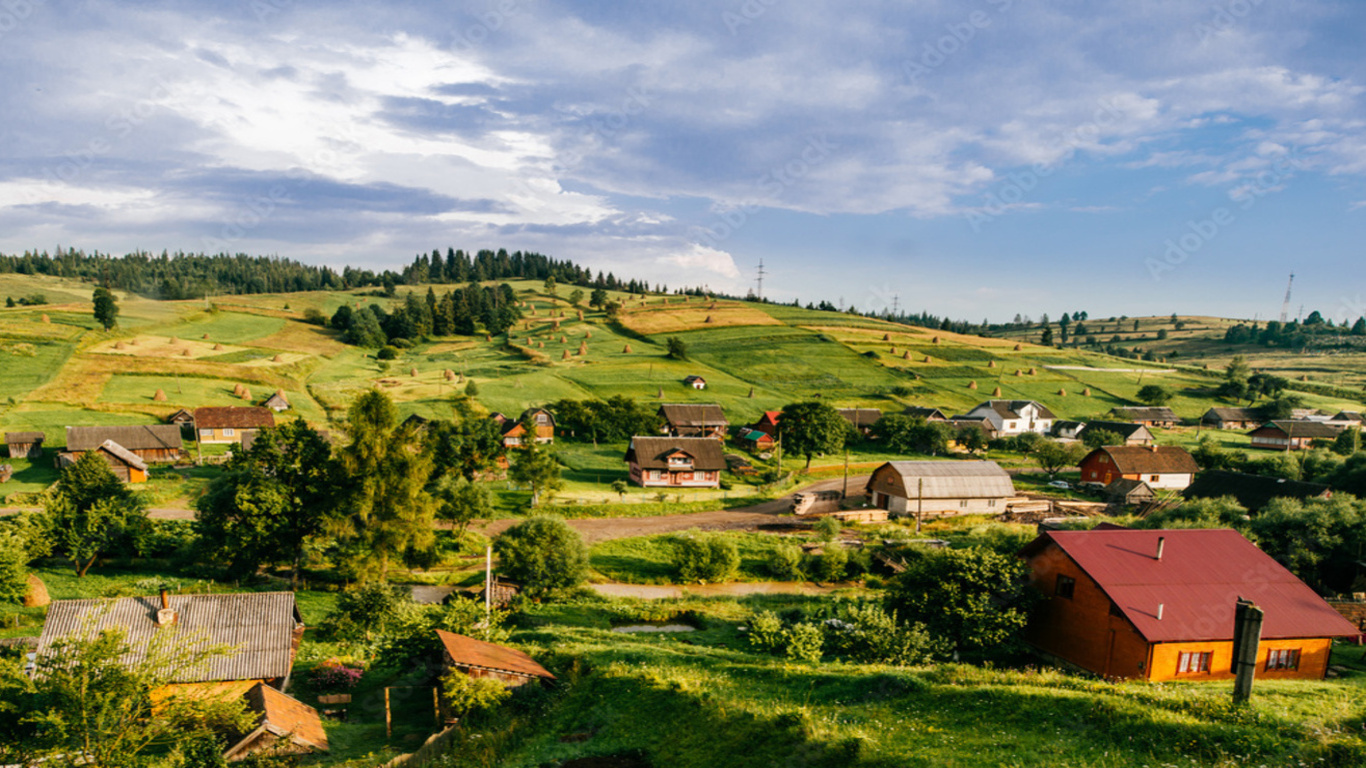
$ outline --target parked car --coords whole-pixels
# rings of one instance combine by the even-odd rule
[[[1048,487],[1066,490],[1071,490],[1071,485],[1067,481],[1056,480],[1046,483]]]

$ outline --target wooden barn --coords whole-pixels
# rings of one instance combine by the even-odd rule
[[[518,650],[442,630],[435,630],[443,648],[443,666],[448,670],[458,670],[472,677],[492,678],[511,688],[534,682],[547,682],[556,680],[555,676],[526,654]]]
[[[1257,427],[1263,423],[1259,410],[1254,408],[1216,408],[1208,409],[1201,417],[1201,426],[1218,429],[1249,429]]]
[[[755,429],[742,428],[736,438],[737,443],[750,452],[757,453],[772,450],[776,443],[772,435]]]
[[[39,459],[43,454],[43,444],[45,440],[45,433],[34,431],[29,432],[9,432],[5,434],[5,440],[9,457],[16,458]]]
[[[1151,445],[1147,446],[1111,446],[1095,449],[1080,461],[1081,482],[1107,486],[1117,479],[1141,480],[1154,490],[1172,489],[1181,490],[1190,485],[1199,469],[1193,457],[1181,447]]]
[[[948,416],[940,409],[931,407],[915,406],[909,406],[902,411],[902,415],[914,418],[922,418],[928,421],[932,421],[943,422],[948,421]]]
[[[1107,503],[1131,506],[1137,506],[1154,500],[1156,495],[1151,487],[1144,481],[1126,478],[1120,478],[1113,481],[1103,489],[1103,495]]]
[[[709,437],[721,440],[725,439],[729,423],[720,404],[663,404],[656,413],[663,419],[661,434],[676,437]]]
[[[292,407],[287,398],[283,390],[278,389],[262,403],[262,407],[268,408],[275,412],[281,412],[288,410]]]
[[[256,683],[243,696],[248,711],[252,716],[255,727],[245,733],[228,735],[228,747],[223,755],[228,761],[239,761],[254,755],[274,757],[329,751],[329,742],[317,710],[284,693],[263,683]]]
[[[1031,584],[1046,597],[1025,630],[1025,639],[1049,657],[1108,678],[1154,680],[1232,680],[1232,639],[1237,599],[1248,598],[1265,611],[1255,675],[1263,679],[1321,679],[1326,675],[1332,638],[1357,634],[1358,629],[1296,577],[1234,530],[1135,530],[1114,528],[1085,531],[1046,531],[1019,552],[1031,569]]]
[[[203,444],[240,443],[244,434],[275,426],[274,412],[268,408],[259,406],[229,406],[225,407],[202,407],[194,410],[194,422],[198,441]]]
[[[1117,420],[1140,424],[1149,428],[1171,428],[1177,425],[1180,420],[1176,413],[1169,407],[1118,407],[1111,410],[1111,415]]]
[[[1008,501],[1016,495],[1009,474],[993,461],[894,461],[885,463],[872,472],[866,487],[872,506],[885,510],[892,516],[934,516],[964,514],[999,514],[1005,512]]]
[[[194,419],[194,415],[191,410],[182,408],[170,415],[167,419],[167,423],[179,425],[193,424]]]
[[[849,408],[836,410],[840,416],[862,435],[866,437],[870,435],[873,426],[883,415],[882,411],[877,409]]]
[[[1137,446],[1148,446],[1154,444],[1154,436],[1144,425],[1130,422],[1094,421],[1085,424],[1076,434],[1077,439],[1085,441],[1088,433],[1104,431],[1118,434],[1122,441],[1116,445]]]
[[[1334,440],[1340,430],[1324,422],[1311,420],[1277,420],[1268,422],[1248,433],[1251,439],[1251,447],[1265,449],[1285,451],[1310,449],[1315,440]]]
[[[762,415],[759,420],[749,427],[752,430],[762,432],[772,437],[776,437],[778,432],[778,427],[781,411],[773,410],[775,411],[765,411]]]
[[[180,428],[176,425],[140,425],[134,426],[86,427],[66,427],[66,449],[59,454],[59,466],[76,461],[84,452],[97,449],[108,440],[132,453],[148,464],[176,462],[186,458]]]
[[[1251,513],[1257,513],[1276,498],[1288,498],[1302,500],[1316,498],[1323,499],[1330,498],[1332,493],[1329,485],[1221,470],[1208,470],[1201,473],[1197,479],[1182,492],[1186,499],[1231,497]]]
[[[632,438],[625,456],[631,482],[644,487],[707,488],[719,488],[721,472],[727,467],[721,442],[707,437],[657,437],[637,436]]]
[[[115,476],[125,483],[134,484],[147,482],[148,477],[148,465],[140,457],[124,448],[111,440],[105,440],[96,450],[109,465]]]

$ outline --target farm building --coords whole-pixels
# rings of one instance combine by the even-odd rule
[[[902,411],[902,415],[914,418],[922,418],[928,421],[948,421],[948,417],[938,408],[917,406],[909,406]]]
[[[776,442],[770,434],[754,429],[742,428],[736,439],[739,444],[751,452],[764,452],[772,449]]]
[[[262,403],[262,407],[268,408],[278,413],[283,411],[288,410],[292,407],[287,398],[283,390],[277,390]]]
[[[643,487],[719,487],[721,471],[727,467],[720,441],[704,437],[653,437],[637,436],[632,439],[625,456],[631,481]]]
[[[36,459],[41,458],[43,451],[43,444],[45,440],[45,432],[11,432],[4,434],[9,458],[23,458]]]
[[[443,666],[448,670],[457,669],[472,677],[483,677],[495,679],[510,688],[533,682],[554,681],[556,677],[526,654],[518,650],[442,630],[435,630],[443,647]]]
[[[990,424],[989,434],[993,437],[1007,437],[1029,432],[1049,434],[1056,417],[1049,409],[1037,402],[1026,400],[990,400],[980,404],[962,416],[955,416],[953,420],[964,419],[980,419]]]
[[[1342,428],[1359,427],[1363,426],[1363,418],[1360,412],[1349,411],[1343,410],[1333,416],[1328,423],[1338,425]]]
[[[257,406],[230,406],[226,407],[202,407],[194,410],[194,421],[199,442],[204,444],[217,443],[240,443],[244,433],[275,427],[274,414],[269,408]]]
[[[1204,471],[1182,494],[1186,499],[1232,497],[1243,507],[1253,513],[1260,511],[1275,498],[1309,499],[1314,498],[1331,498],[1331,490],[1328,485],[1221,470]]]
[[[1154,490],[1171,489],[1180,490],[1189,486],[1199,469],[1194,459],[1187,451],[1177,446],[1110,446],[1095,449],[1079,462],[1082,483],[1097,483],[1107,486],[1115,480],[1121,478],[1144,481]]]
[[[542,408],[527,408],[518,419],[514,420],[500,413],[495,413],[489,416],[501,426],[504,447],[519,447],[527,433],[526,424],[530,423],[534,425],[537,443],[547,444],[554,442],[555,419],[550,412]]]
[[[115,476],[122,482],[131,484],[144,483],[148,478],[148,465],[139,457],[111,440],[105,440],[96,450],[109,465]]]
[[[59,464],[76,461],[84,452],[97,449],[107,441],[115,443],[148,463],[175,462],[185,458],[180,428],[175,425],[141,425],[135,426],[91,427],[66,427],[66,448],[59,456]]]
[[[1132,446],[1144,446],[1153,445],[1154,437],[1150,431],[1142,424],[1122,422],[1098,421],[1093,421],[1086,424],[1077,434],[1078,439],[1085,441],[1088,433],[1104,431],[1114,433],[1120,436],[1123,445]]]
[[[685,385],[698,390],[702,390],[706,388],[707,384],[705,378],[695,375],[688,375],[684,380]]]
[[[894,461],[885,463],[872,472],[866,487],[873,506],[887,511],[892,515],[943,515],[1005,512],[1008,501],[1015,496],[1015,490],[1008,474],[993,461]]]
[[[53,651],[53,644],[61,638],[121,629],[133,652],[129,662],[136,663],[156,634],[173,628],[179,638],[198,638],[197,644],[226,646],[232,649],[200,666],[181,669],[170,686],[153,693],[153,697],[198,692],[245,696],[249,709],[261,714],[257,729],[245,734],[230,734],[228,755],[240,757],[274,748],[286,751],[327,750],[327,743],[317,712],[283,693],[288,688],[294,659],[305,629],[292,592],[172,595],[163,590],[159,596],[114,599],[55,600],[49,608],[37,649],[39,656]]]
[[[758,421],[750,425],[750,429],[764,433],[773,436],[777,436],[779,418],[782,411],[765,411]]]
[[[1171,428],[1177,425],[1180,419],[1170,407],[1118,407],[1111,410],[1111,414],[1115,419],[1140,424],[1149,428]]]
[[[329,751],[329,743],[318,712],[313,708],[263,683],[256,683],[244,696],[248,712],[252,714],[255,727],[249,732],[230,736],[227,741],[229,745],[223,756],[230,761],[242,760],[252,755],[277,756]]]
[[[1258,408],[1210,408],[1201,418],[1201,426],[1219,429],[1249,429],[1257,427],[1265,421],[1261,418]]]
[[[1026,640],[1049,656],[1109,678],[1157,681],[1232,679],[1232,638],[1237,599],[1248,598],[1265,611],[1256,674],[1261,679],[1321,679],[1326,675],[1332,638],[1356,634],[1358,630],[1295,576],[1234,530],[1134,530],[1118,528],[1087,531],[1046,531],[1019,552],[1031,568],[1031,582],[1046,598],[1025,629]]]
[[[1305,450],[1311,447],[1314,440],[1333,440],[1340,431],[1322,421],[1300,420],[1278,420],[1266,423],[1248,433],[1251,439],[1251,447],[1256,448],[1287,451],[1294,450]]]
[[[1070,420],[1059,420],[1054,422],[1052,434],[1056,437],[1067,440],[1077,440],[1081,432],[1086,426],[1086,422]]]
[[[192,424],[194,420],[194,415],[191,410],[182,408],[170,415],[167,419],[168,423],[177,425]]]
[[[657,413],[664,422],[661,428],[661,434],[677,437],[709,437],[719,439],[725,438],[729,423],[720,404],[665,404],[660,406]]]
[[[843,418],[855,429],[864,436],[868,436],[871,432],[872,427],[883,415],[882,411],[875,409],[848,408],[850,409],[838,409],[839,415]]]
[[[1114,480],[1104,488],[1103,495],[1106,501],[1111,504],[1134,505],[1140,505],[1151,501],[1156,497],[1153,490],[1145,481],[1127,478],[1119,478]]]

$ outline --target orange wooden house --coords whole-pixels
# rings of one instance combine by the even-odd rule
[[[1154,680],[1232,680],[1232,645],[1235,605],[1239,598],[1249,599],[1265,612],[1255,675],[1267,679],[1322,679],[1326,674],[1333,637],[1355,635],[1359,631],[1305,584],[1235,530],[1135,530],[1116,528],[1085,531],[1046,531],[1019,553],[1031,565],[1031,581],[1047,598],[1026,629],[1025,638],[1045,655],[1109,678]]]

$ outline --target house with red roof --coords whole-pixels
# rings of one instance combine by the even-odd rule
[[[772,437],[776,437],[778,429],[778,422],[782,411],[774,410],[771,411],[765,411],[759,420],[749,427],[752,430],[762,432]]]
[[[1047,656],[1108,678],[1154,680],[1232,680],[1234,611],[1240,597],[1251,601],[1265,612],[1255,674],[1263,679],[1321,679],[1326,675],[1333,638],[1358,634],[1358,630],[1304,583],[1236,531],[1227,529],[1136,530],[1116,528],[1085,531],[1046,531],[1019,552],[1031,567],[1031,583],[1047,598],[1025,629],[1025,639]]]

